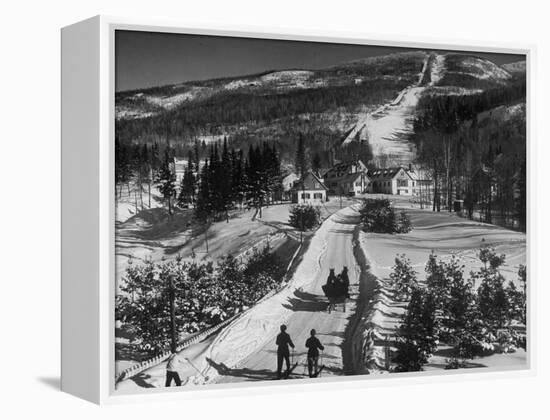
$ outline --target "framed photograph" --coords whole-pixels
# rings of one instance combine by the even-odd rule
[[[248,32],[229,28],[194,28],[98,17],[62,29],[62,369],[62,389],[96,403],[145,398],[162,393],[180,397],[210,391],[215,395],[237,390],[275,389],[412,381],[532,372],[529,258],[529,79],[531,50],[525,47],[443,44],[307,33]]]

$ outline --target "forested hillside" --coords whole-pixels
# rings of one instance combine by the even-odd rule
[[[311,71],[300,70],[275,72],[236,78],[194,82],[139,91],[117,93],[116,99],[117,114],[116,135],[121,144],[134,143],[157,143],[162,147],[167,144],[176,149],[176,155],[185,156],[196,141],[203,147],[207,144],[227,137],[232,147],[248,150],[249,144],[264,141],[275,142],[284,163],[293,162],[298,136],[302,135],[309,155],[318,154],[325,167],[333,157],[331,153],[355,122],[357,112],[370,109],[394,99],[400,91],[417,80],[427,54],[423,52],[413,52],[360,60],[321,70]]]
[[[525,205],[526,199],[526,87],[525,77],[512,77],[507,84],[468,95],[425,95],[418,104],[418,113],[412,138],[417,148],[417,160],[420,165],[428,169],[435,182],[433,194],[433,210],[451,209],[455,199],[462,199],[470,219],[475,217],[490,223],[499,222],[525,229],[526,223]]]

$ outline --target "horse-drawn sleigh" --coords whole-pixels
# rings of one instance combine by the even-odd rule
[[[338,308],[338,305],[342,305],[343,311],[344,313],[346,310],[346,301],[349,297],[349,280],[347,267],[344,267],[340,274],[336,275],[333,268],[331,268],[326,284],[322,286],[323,291],[328,300],[327,311],[330,313]]]

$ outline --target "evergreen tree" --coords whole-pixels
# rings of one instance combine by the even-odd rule
[[[249,149],[248,164],[246,168],[247,189],[247,200],[250,206],[255,208],[260,218],[262,217],[262,209],[266,201],[268,193],[268,178],[266,169],[264,165],[264,161],[260,147],[255,147],[251,145]]]
[[[156,181],[159,185],[157,187],[168,207],[169,214],[171,215],[173,212],[172,206],[172,202],[176,192],[175,181],[176,183],[176,177],[174,173],[171,168],[171,163],[170,154],[168,149],[166,149],[164,154],[164,158],[159,170]]]
[[[195,215],[197,219],[204,222],[208,220],[212,214],[212,210],[210,190],[209,172],[210,172],[209,164],[208,160],[206,160],[201,171],[199,186],[196,203],[195,210]]]
[[[115,172],[116,184],[119,185],[119,198],[122,194],[122,187],[125,183],[127,186],[131,178],[131,168],[130,163],[129,148],[121,143],[117,137],[115,140]]]
[[[302,179],[307,173],[308,171],[308,164],[306,154],[304,141],[304,137],[302,133],[299,134],[297,149],[296,148],[295,167],[298,174]]]
[[[448,263],[437,260],[436,256],[432,253],[429,258],[426,268],[427,275],[426,282],[428,289],[433,296],[437,311],[441,318],[440,327],[440,336],[442,340],[453,346],[454,358],[471,358],[482,353],[487,346],[485,331],[476,306],[476,295],[473,289],[473,283],[465,280],[463,274],[464,267],[459,264],[459,260],[454,255]]]
[[[232,176],[233,172],[231,155],[229,149],[228,150],[227,138],[224,137],[219,173],[220,178],[219,183],[220,193],[221,209],[225,214],[227,222],[229,222],[229,211],[231,208],[233,203],[232,184]]]
[[[499,329],[503,328],[510,322],[510,304],[508,300],[508,296],[504,287],[504,278],[499,271],[499,267],[504,263],[505,256],[496,254],[493,248],[485,246],[479,250],[478,257],[485,265],[477,272],[472,274],[473,281],[480,281],[477,298],[479,311],[486,326],[494,333]]]
[[[397,255],[395,259],[395,264],[392,268],[390,275],[393,285],[397,292],[397,296],[399,300],[404,301],[408,300],[415,288],[418,288],[417,274],[412,267],[410,259],[407,258],[405,254]]]
[[[231,178],[231,189],[232,201],[242,204],[245,198],[246,184],[243,153],[240,149],[237,153],[234,149],[231,153],[232,166],[231,164],[232,171]]]
[[[318,225],[320,221],[320,212],[319,208],[310,204],[304,204],[302,205],[295,205],[291,207],[289,211],[290,215],[289,220],[289,224],[299,230],[304,231],[312,229]]]
[[[178,197],[178,206],[185,207],[191,204],[195,201],[195,196],[196,182],[194,173],[192,168],[192,164],[189,159],[185,170],[184,175],[181,180],[180,187],[180,191]]]
[[[195,140],[194,145],[193,156],[195,168],[197,174],[199,173],[200,163],[201,158],[199,141]]]
[[[411,299],[409,303],[401,324],[398,330],[398,338],[396,342],[396,352],[393,361],[397,364],[396,371],[404,372],[409,371],[420,371],[427,362],[436,349],[439,342],[438,332],[439,328],[436,313],[436,305],[434,296],[430,293],[420,288],[414,288],[411,295]]]
[[[141,148],[140,165],[140,173],[141,182],[147,185],[148,201],[148,208],[152,207],[151,206],[151,185],[152,181],[151,172],[151,168],[150,161],[151,163],[149,147],[144,143]]]
[[[266,185],[266,189],[268,193],[268,199],[273,200],[278,200],[282,199],[282,193],[283,189],[282,182],[282,176],[279,157],[274,144],[273,147],[269,147],[268,143],[265,143],[262,151],[262,157],[265,173],[264,178],[263,178]]]
[[[315,174],[319,175],[320,173],[322,163],[321,161],[321,157],[319,153],[320,152],[315,152],[314,156],[313,154],[312,165],[312,170]]]

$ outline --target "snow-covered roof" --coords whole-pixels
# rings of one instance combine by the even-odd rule
[[[403,170],[405,174],[406,174],[413,180],[417,179],[411,173],[410,171],[403,167],[397,167],[369,170],[368,175],[371,181],[386,180],[391,180]]]
[[[304,178],[295,182],[293,188],[295,190],[328,190],[328,189],[320,178],[311,171],[306,174]]]
[[[341,177],[346,176],[350,173],[359,173],[367,171],[366,165],[360,160],[350,161],[340,163],[335,165],[325,173],[323,177],[324,179],[331,178],[337,178]]]

